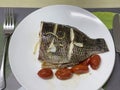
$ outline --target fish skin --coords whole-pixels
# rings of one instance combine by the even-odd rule
[[[94,54],[98,54],[103,53],[109,51],[107,46],[105,40],[102,38],[93,39],[89,37],[85,34],[76,28],[68,25],[57,24],[52,22],[40,22],[43,24],[42,29],[40,32],[40,40],[41,38],[40,46],[39,55],[38,59],[43,62],[42,67],[45,68],[62,68],[76,65],[83,61],[87,58]],[[78,44],[73,44],[76,43]],[[81,46],[78,46],[79,45]]]

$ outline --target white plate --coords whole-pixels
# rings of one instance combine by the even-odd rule
[[[104,24],[95,16],[89,12],[85,10],[78,7],[66,5],[56,5],[54,6],[50,6],[39,9],[29,15],[24,19],[21,22],[16,28],[15,32],[12,36],[9,47],[9,56],[10,64],[12,71],[16,78],[20,83],[26,90],[81,90],[96,90],[98,89],[106,82],[110,75],[112,71],[114,65],[115,59],[115,54],[113,40],[108,30]],[[54,75],[54,78],[50,80],[44,80],[38,77],[37,73],[40,69],[41,65],[39,61],[37,60],[38,54],[33,55],[34,47],[38,39],[38,34],[40,30],[40,22],[43,21],[54,22],[58,23],[70,25],[75,27],[79,29],[90,37],[93,38],[104,38],[108,46],[109,50],[109,52],[101,54],[100,55],[102,59],[102,62],[100,67],[97,71],[92,70],[87,74],[76,76],[78,75],[74,75],[72,79],[66,80],[58,80]]]

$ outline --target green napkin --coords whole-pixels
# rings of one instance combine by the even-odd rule
[[[108,12],[93,12],[93,14],[99,18],[106,26],[108,29],[112,29],[113,18],[115,14],[116,13]]]

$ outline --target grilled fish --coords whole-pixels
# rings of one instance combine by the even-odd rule
[[[105,41],[103,38],[93,39],[89,37],[85,34],[76,28],[68,25],[64,25],[50,22],[41,22],[40,29],[41,29],[39,34],[40,40],[40,44],[39,55],[38,59],[43,62],[42,67],[45,68],[62,68],[72,66],[78,64],[87,58],[94,54],[104,53],[105,52],[109,51]]]

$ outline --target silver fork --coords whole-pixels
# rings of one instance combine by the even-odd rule
[[[12,34],[14,30],[15,25],[14,20],[14,18],[13,9],[7,8],[5,11],[5,19],[3,23],[3,30],[5,42],[3,51],[3,55],[0,69],[0,90],[4,89],[6,85],[5,81],[5,77],[4,73],[5,69],[4,70],[5,65],[4,67],[5,63],[5,61],[6,57],[5,59],[7,52],[7,47],[9,39]]]

